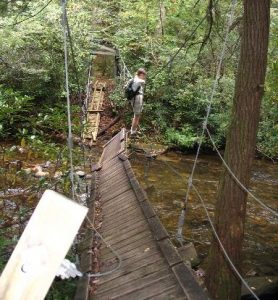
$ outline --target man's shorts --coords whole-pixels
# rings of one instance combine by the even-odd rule
[[[134,114],[136,115],[140,115],[142,113],[143,109],[143,95],[136,95],[134,99],[131,100],[131,105],[133,109]]]

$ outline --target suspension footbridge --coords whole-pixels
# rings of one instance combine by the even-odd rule
[[[167,232],[159,220],[144,191],[140,186],[133,172],[126,153],[126,133],[124,128],[106,144],[98,164],[93,166],[93,185],[91,194],[89,215],[90,221],[87,225],[89,229],[91,222],[98,229],[98,233],[93,235],[89,230],[86,241],[82,248],[81,263],[82,271],[90,276],[82,278],[75,299],[188,299],[209,299],[195,279],[191,269],[184,263],[170,239]]]

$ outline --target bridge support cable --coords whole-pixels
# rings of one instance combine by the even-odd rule
[[[35,13],[31,15],[30,16],[18,21],[17,21],[12,24],[6,26],[8,27],[13,27],[22,23],[36,17],[37,16],[42,12],[50,5],[53,0],[49,0],[44,6]],[[0,28],[2,28],[5,26],[0,26]],[[19,16],[18,14],[17,18]]]
[[[258,297],[253,291],[246,281],[242,276],[233,263],[226,250],[220,239],[214,226],[212,220],[206,207],[205,202],[199,191],[195,185],[192,180],[191,187],[197,196],[203,207],[207,216],[207,218],[212,229],[213,234],[219,245],[227,261],[230,265],[232,269],[244,285],[250,292],[254,297],[255,299],[259,299]],[[179,177],[183,178],[182,174],[171,166],[168,162],[167,164],[165,164],[169,169],[170,170]],[[266,208],[268,208],[263,202],[262,205]],[[183,237],[181,241],[184,241]],[[220,152],[219,153],[221,156]]]
[[[208,128],[206,126],[206,131],[211,142],[217,154],[221,160],[223,164],[233,178],[242,189],[251,197],[260,205],[265,209],[271,213],[275,216],[278,217],[278,213],[273,209],[268,206],[264,203],[257,197],[248,189],[247,189],[237,177],[231,169],[230,167],[225,160],[218,149],[214,141]]]
[[[122,56],[119,54],[120,61],[122,66],[121,69],[120,77],[123,82],[125,83],[127,79],[129,79],[133,78],[132,74],[131,73],[126,65],[126,64]]]
[[[256,295],[252,289],[248,284],[244,278],[242,276],[233,263],[221,241],[218,235],[211,218],[207,209],[204,201],[198,190],[195,186],[196,185],[192,184],[192,188],[198,197],[205,211],[207,218],[212,229],[213,234],[219,245],[223,254],[224,255],[226,260],[229,264],[236,275],[253,296],[256,300],[260,300],[258,296]]]
[[[211,92],[209,99],[209,103],[207,107],[207,112],[204,120],[201,134],[199,138],[198,146],[193,166],[191,173],[188,180],[187,190],[183,208],[179,217],[178,226],[176,236],[181,245],[183,244],[183,235],[182,233],[185,221],[185,216],[187,204],[192,185],[192,183],[197,163],[199,157],[200,151],[203,141],[204,136],[211,110],[213,101],[218,85],[220,77],[222,65],[223,63],[226,51],[228,39],[229,35],[230,27],[233,22],[237,0],[232,0],[230,7],[230,12],[227,25],[225,37],[220,55],[216,73],[215,80],[214,80]]]
[[[62,0],[62,25],[63,29],[64,47],[64,54],[65,76],[65,86],[66,90],[67,106],[68,138],[69,161],[70,163],[70,178],[71,182],[72,196],[73,200],[75,200],[74,177],[73,156],[73,143],[72,130],[71,111],[70,100],[69,81],[68,62],[68,58],[67,37],[66,16],[66,0]]]
[[[76,196],[75,189],[74,173],[73,158],[73,142],[72,131],[71,108],[70,99],[69,82],[68,59],[67,32],[68,34],[67,21],[67,11],[66,7],[67,3],[67,0],[61,0],[62,20],[63,35],[64,49],[64,55],[65,77],[65,84],[67,103],[67,109],[68,143],[69,154],[70,170],[70,177],[71,183],[72,199],[82,205],[85,205]],[[91,273],[86,274],[87,276],[92,277],[99,277],[107,275],[113,273],[121,267],[122,261],[120,257],[110,244],[108,244],[99,232],[98,232],[88,216],[86,216],[86,220],[90,226],[90,228],[102,241],[109,250],[114,254],[118,261],[118,265],[112,270],[106,272],[100,273],[100,272],[95,274]]]

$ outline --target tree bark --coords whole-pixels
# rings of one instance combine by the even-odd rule
[[[164,27],[166,15],[166,11],[165,6],[162,0],[160,0],[159,3],[159,19],[160,23],[159,25],[159,29],[161,36],[164,36]]]
[[[225,154],[225,160],[242,183],[248,187],[250,179],[255,148],[257,131],[259,122],[261,101],[263,95],[266,69],[269,32],[270,6],[270,0],[244,0],[243,33],[241,43],[240,56],[236,81],[231,124],[228,133]],[[217,232],[227,252],[237,269],[241,271],[242,248],[246,211],[247,194],[239,186],[231,176],[225,169],[220,179],[220,183],[216,205],[215,216],[215,224]],[[227,262],[216,240],[213,239],[208,259],[208,266],[206,278],[206,284],[212,299],[228,300],[235,300],[240,298],[241,290],[241,282],[233,272],[230,266]]]

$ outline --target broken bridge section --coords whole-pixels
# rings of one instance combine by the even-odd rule
[[[95,142],[97,138],[99,128],[100,118],[100,113],[103,111],[102,108],[103,103],[105,94],[106,84],[105,82],[101,81],[96,81],[93,87],[93,91],[92,95],[89,100],[86,115],[86,120],[84,128],[83,139],[89,139]]]
[[[144,191],[140,186],[133,172],[129,161],[125,153],[125,142],[126,134],[124,129],[105,145],[99,163],[93,169],[94,183],[90,205],[89,218],[94,221],[94,202],[97,200],[101,207],[101,227],[99,231],[106,241],[117,253],[122,261],[120,267],[108,275],[96,278],[83,277],[80,282],[75,300],[94,299],[135,299],[209,299],[195,279],[190,269],[185,265],[151,205]],[[95,272],[94,240],[92,234],[89,234],[83,247],[81,261],[83,272]],[[100,272],[105,272],[115,269],[119,262],[108,247],[103,242],[99,248]]]

